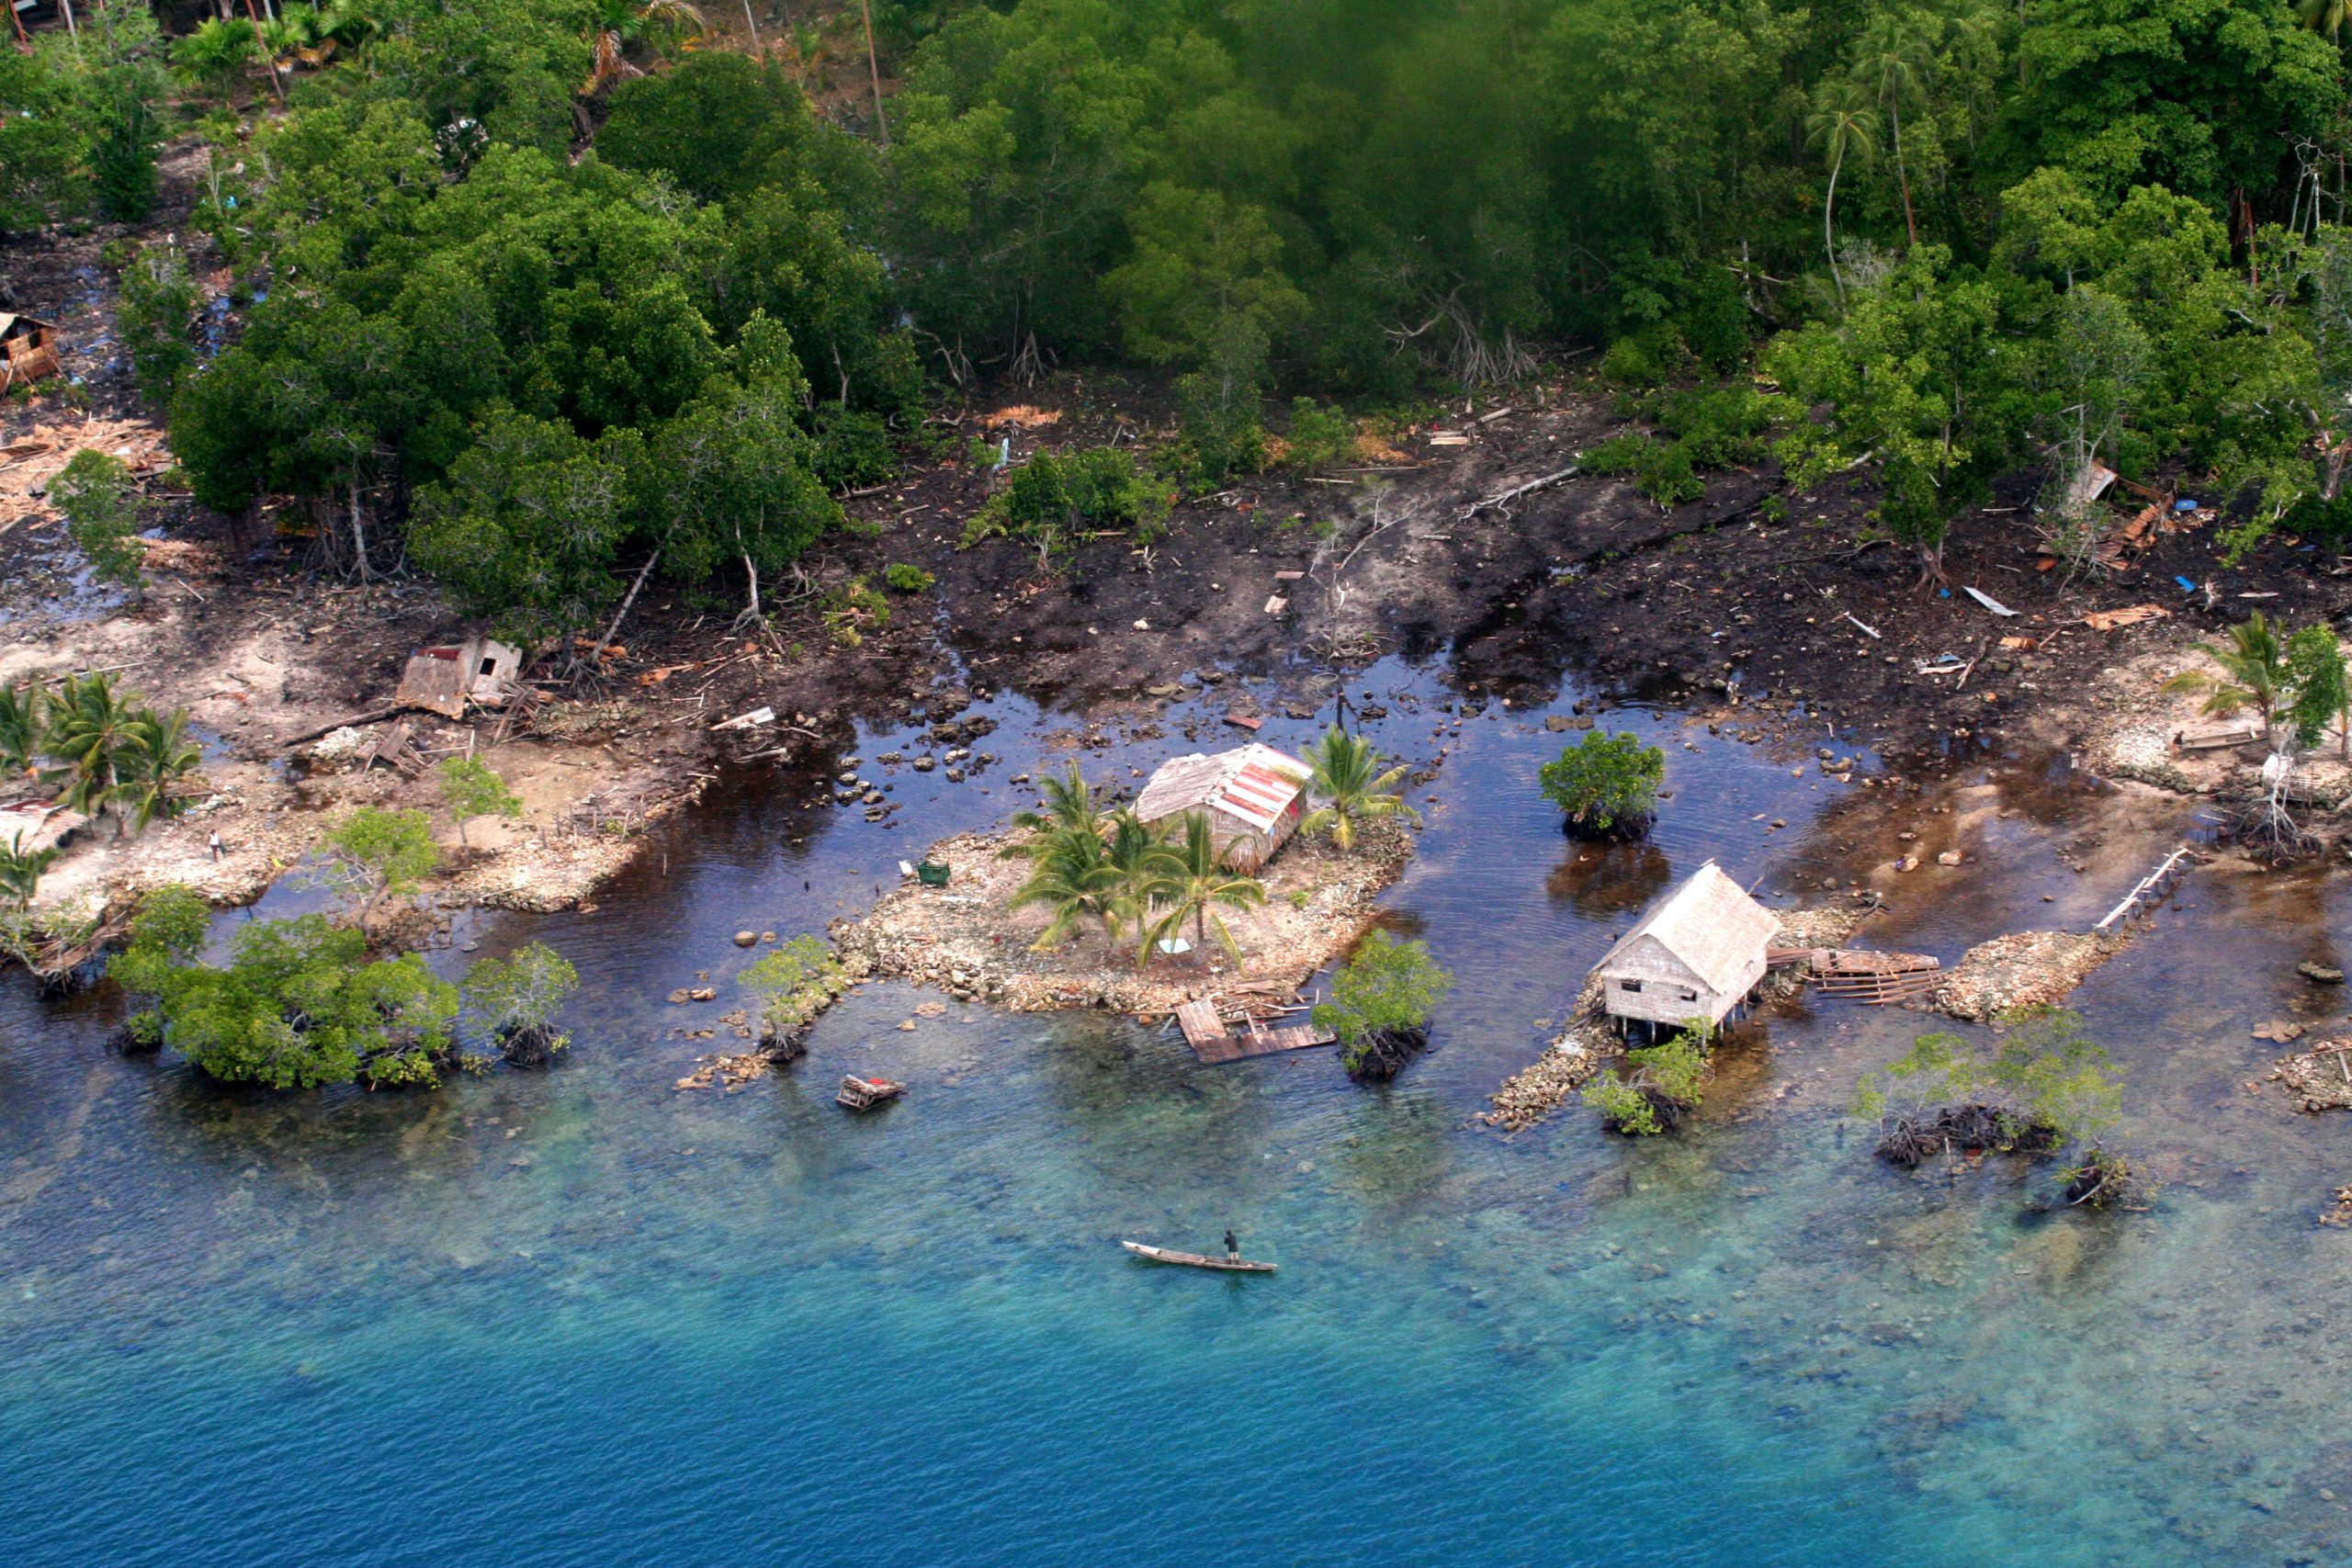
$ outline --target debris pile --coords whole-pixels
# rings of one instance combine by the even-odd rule
[[[1970,949],[1936,992],[1935,1005],[1941,1010],[1962,1020],[1984,1021],[2018,1008],[2060,1004],[2083,981],[2127,944],[2128,936],[2052,931],[2027,931],[2002,936]]]
[[[2306,1052],[2287,1056],[2276,1063],[2269,1078],[2281,1083],[2299,1110],[2309,1112],[2352,1108],[2352,1039],[2338,1039],[2321,1043]]]
[[[175,463],[161,429],[150,418],[113,419],[94,416],[50,424],[38,424],[0,449],[0,532],[28,519],[43,520],[54,514],[44,500],[50,483],[81,449],[96,449],[124,459],[137,479],[143,480],[168,470]]]

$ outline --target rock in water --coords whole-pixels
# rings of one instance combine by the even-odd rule
[[[2306,961],[2297,965],[2298,973],[2314,983],[2324,985],[2341,985],[2345,977],[2344,971],[2338,968],[2322,964],[2312,961]]]
[[[734,933],[733,942],[740,948],[747,948],[756,944],[759,940],[759,932],[744,929]]]

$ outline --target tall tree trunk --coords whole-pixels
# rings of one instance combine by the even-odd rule
[[[761,47],[759,36],[749,0],[743,0],[743,7],[753,50],[757,51]]]
[[[1899,102],[1890,97],[1890,112],[1893,148],[1897,166],[1909,243],[1915,249],[1918,242],[1914,210],[1907,181],[1907,169],[1902,154],[1900,138]]]
[[[879,82],[878,62],[872,27],[870,0],[861,0],[861,5],[876,110],[879,146],[887,149],[890,144]]]
[[[371,580],[372,576],[360,496],[359,476],[355,469],[350,483],[349,524],[356,552],[357,574],[360,581],[364,582]]]
[[[600,661],[605,649],[611,642],[659,559],[666,544],[666,536],[649,557],[604,632],[589,653],[588,661],[593,665]]]
[[[1834,207],[1836,187],[1842,165],[1844,144],[1840,140],[1828,183],[1825,209],[1825,248],[1841,310],[1845,303],[1845,293],[1834,247]]]

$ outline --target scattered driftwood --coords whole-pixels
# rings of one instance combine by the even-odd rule
[[[1579,471],[1579,465],[1573,464],[1564,468],[1499,492],[1493,496],[1474,502],[1460,513],[1461,520],[1467,521],[1486,510],[1507,510],[1510,503],[1577,475]]]
[[[1875,1149],[1878,1157],[1908,1170],[1938,1156],[1988,1150],[2045,1152],[2056,1146],[2055,1135],[2049,1127],[1999,1105],[1977,1103],[1890,1114],[1881,1120],[1881,1138]]]
[[[2156,604],[2143,604],[2113,610],[2087,613],[2082,618],[2083,624],[2095,631],[2104,632],[2144,622],[2169,616],[2169,611]]]

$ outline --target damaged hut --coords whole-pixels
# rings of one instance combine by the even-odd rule
[[[452,720],[462,720],[469,705],[492,708],[503,706],[514,694],[522,660],[521,650],[490,637],[472,637],[460,644],[424,648],[409,657],[395,694],[395,706],[430,711]]]
[[[0,392],[62,373],[56,330],[49,323],[29,316],[0,311]]]
[[[1749,994],[1767,973],[1769,944],[1780,922],[1710,861],[1648,912],[1640,922],[1611,949],[1593,972],[1601,981],[1601,1005],[1610,1017],[1677,1026],[1697,1016],[1717,1024]]]
[[[1232,870],[1254,875],[1292,835],[1303,815],[1306,788],[1312,771],[1301,760],[1255,741],[1237,750],[1210,756],[1197,753],[1170,761],[1155,771],[1136,805],[1136,815],[1148,826],[1157,827],[1196,812],[1206,815],[1219,842],[1230,842],[1224,858]]]

